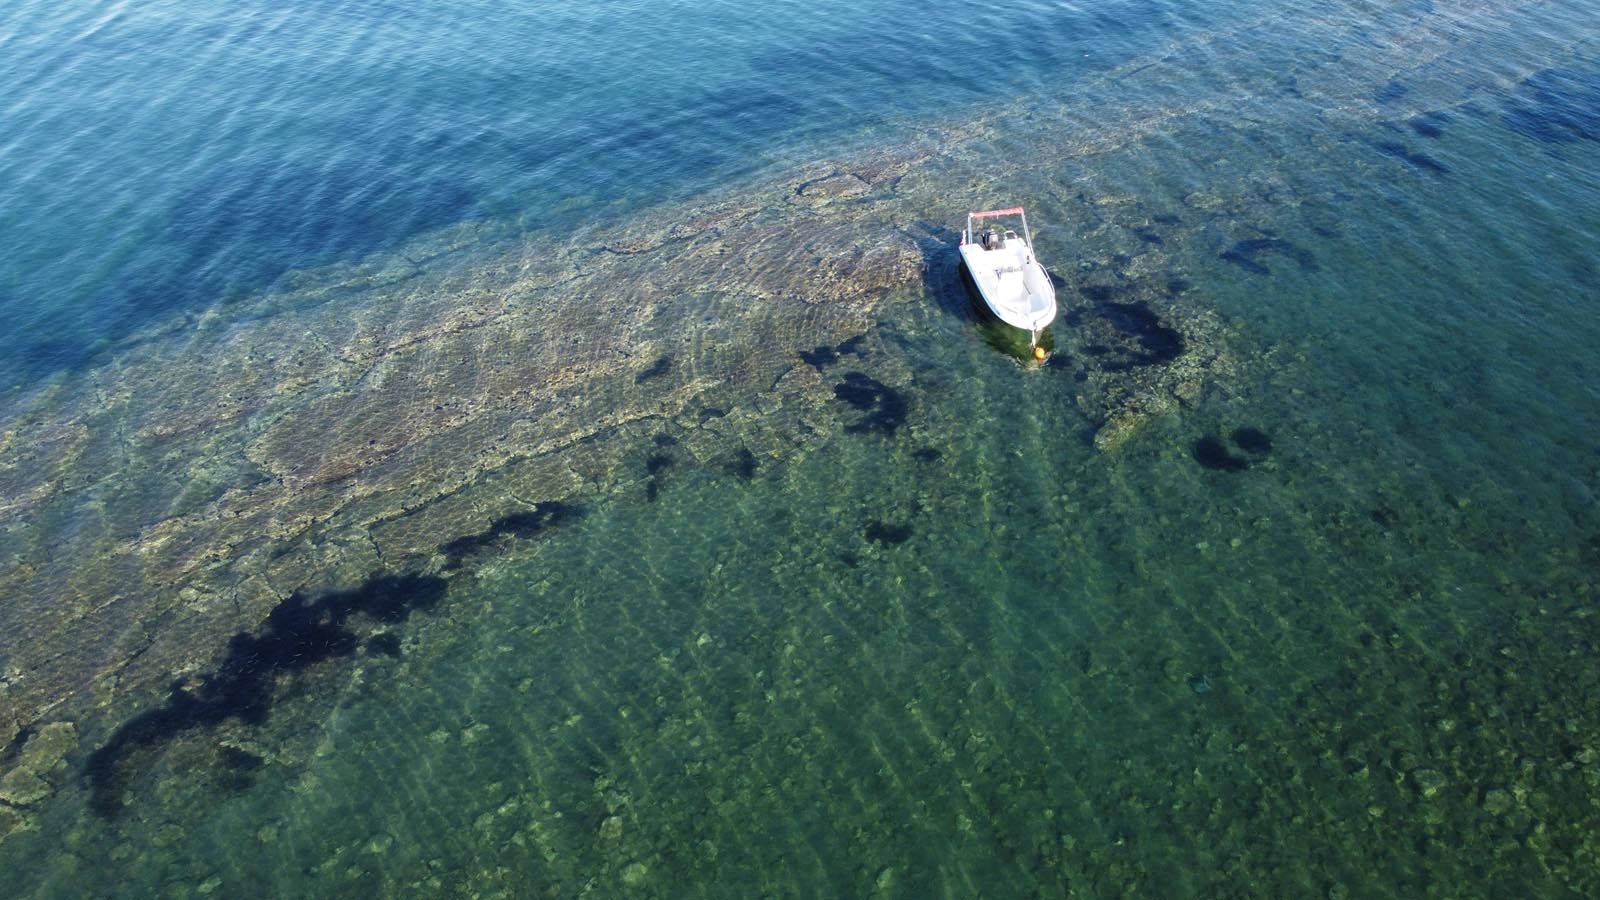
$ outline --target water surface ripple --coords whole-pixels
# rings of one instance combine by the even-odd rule
[[[0,20],[0,508],[0,861],[18,896],[1053,896],[1594,896],[1600,826],[1600,638],[1593,299],[1600,295],[1600,5],[1580,2],[1030,2],[945,9],[912,2],[499,4],[23,2]],[[1062,302],[1047,366],[1023,368],[965,294],[951,247],[964,210],[1025,202]]]

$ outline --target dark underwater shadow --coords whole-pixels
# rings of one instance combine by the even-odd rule
[[[922,289],[945,314],[959,320],[976,321],[977,313],[972,301],[971,288],[963,282],[963,277],[970,281],[961,262],[958,247],[961,235],[960,230],[922,219],[907,234],[915,242],[922,257]]]
[[[32,383],[61,372],[89,368],[112,348],[155,322],[198,312],[273,288],[291,271],[340,262],[357,263],[375,253],[397,250],[412,239],[479,214],[476,187],[467,180],[439,173],[412,171],[402,162],[364,157],[316,166],[276,162],[224,167],[182,194],[167,211],[165,228],[108,279],[107,286],[67,308],[29,310],[25,329],[11,338],[7,371],[0,373],[0,385]],[[13,301],[6,304],[7,320],[24,311]]]
[[[297,691],[295,673],[362,652],[373,657],[399,658],[403,643],[393,629],[417,613],[431,612],[445,600],[453,578],[469,577],[464,566],[480,557],[509,550],[514,544],[541,537],[586,515],[582,507],[560,502],[546,502],[495,518],[484,530],[456,537],[437,546],[445,565],[437,572],[380,573],[351,588],[312,595],[299,590],[280,602],[256,630],[235,633],[213,670],[172,683],[164,703],[127,719],[88,756],[81,771],[92,809],[105,818],[115,817],[123,808],[127,791],[169,745],[192,732],[212,730],[231,721],[250,728],[265,725],[278,702]],[[246,773],[236,771],[224,781],[247,785]],[[241,759],[222,753],[222,763],[237,770]]]
[[[122,808],[124,792],[144,758],[187,732],[215,727],[229,720],[257,726],[265,723],[275,701],[280,677],[331,659],[353,655],[362,646],[362,635],[350,621],[359,615],[378,626],[402,623],[415,611],[433,609],[445,596],[449,581],[434,575],[378,575],[353,589],[322,594],[314,599],[298,592],[281,602],[257,631],[236,633],[216,669],[190,682],[173,683],[165,704],[129,719],[89,756],[83,768],[93,808],[103,816],[113,816]]]
[[[1549,68],[1531,75],[1516,87],[1504,103],[1501,114],[1502,123],[1517,133],[1541,143],[1559,144],[1583,141],[1600,141],[1600,74],[1565,68]]]

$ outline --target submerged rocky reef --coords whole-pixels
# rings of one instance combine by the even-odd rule
[[[1399,68],[1427,56],[1426,33],[1402,46],[1361,43],[1359,77],[1331,83],[1303,59],[1281,88],[1326,113],[1309,136],[1185,107],[1102,110],[1106,83],[1084,85],[1098,116],[1020,108],[766,175],[721,194],[556,234],[462,224],[358,264],[290,276],[283,290],[182,317],[7,401],[0,437],[0,835],[25,860],[51,855],[51,877],[219,896],[270,873],[323,893],[468,893],[525,896],[533,865],[555,894],[616,888],[658,893],[697,877],[749,895],[833,877],[838,893],[934,895],[946,873],[1004,894],[1053,883],[1123,894],[1204,871],[1214,892],[1242,885],[1337,896],[1483,882],[1592,894],[1595,828],[1581,786],[1595,779],[1592,596],[1600,539],[1503,514],[1529,503],[1453,456],[1451,478],[1430,474],[1343,383],[1303,378],[1329,325],[1312,326],[1305,346],[1267,347],[1251,305],[1314,291],[1375,248],[1283,160],[1340,159],[1322,179],[1404,178],[1428,187],[1466,180],[1474,164],[1443,136],[1468,127],[1457,80]],[[1061,301],[1046,363],[1020,365],[991,349],[953,262],[954,221],[996,200],[1026,202]],[[1574,78],[1539,74],[1511,92],[1507,114],[1477,117],[1554,153],[1590,136]],[[1430,392],[1457,384],[1443,353],[1411,360]],[[775,830],[814,809],[817,866],[791,852],[809,836]],[[1165,148],[1153,175],[1143,151],[1110,157],[1150,136]],[[946,838],[999,863],[977,869]],[[1437,30],[1454,47],[1456,11]]]
[[[954,198],[939,192],[948,166],[986,125],[971,122],[943,133],[942,155],[929,142],[796,170],[761,187],[566,234],[495,243],[466,224],[436,234],[401,253],[292,277],[284,291],[182,318],[129,342],[102,365],[61,375],[18,398],[0,430],[1,593],[6,672],[0,674],[0,746],[56,718],[84,719],[97,770],[120,771],[152,721],[201,726],[227,714],[203,698],[231,683],[230,636],[274,632],[273,622],[298,596],[339,596],[375,579],[449,576],[510,538],[548,526],[584,498],[645,478],[650,496],[672,481],[670,465],[683,458],[748,477],[787,446],[858,430],[892,437],[916,406],[894,372],[860,367],[863,337],[899,305],[960,288],[949,267],[951,231],[937,222],[1004,190],[1004,172]],[[1156,314],[1134,290],[1113,302],[1090,290],[1064,305],[1063,347],[1088,418],[1124,436],[1138,419],[1198,390],[1217,357],[1205,315],[1170,301]],[[628,462],[635,448],[666,428],[682,446],[660,450],[641,471]],[[203,672],[199,693],[172,684]],[[354,647],[353,636],[323,654],[335,657]]]
[[[277,291],[183,314],[106,352],[95,366],[59,374],[7,397],[0,440],[0,748],[0,778],[9,778],[40,734],[74,735],[60,759],[112,761],[118,785],[148,742],[134,722],[208,723],[238,716],[205,704],[230,682],[238,635],[276,635],[275,617],[387,578],[452,579],[562,522],[594,497],[629,491],[655,498],[692,465],[747,481],[798,447],[848,437],[914,443],[923,398],[913,366],[870,346],[927,338],[895,323],[949,313],[965,328],[975,320],[952,253],[961,214],[999,202],[1025,202],[1039,227],[1039,251],[1057,277],[1061,311],[1043,372],[1082,413],[1083,439],[1114,453],[1154,419],[1229,389],[1251,362],[1235,329],[1194,285],[1196,266],[1218,266],[1247,281],[1303,276],[1322,266],[1273,220],[1303,201],[1269,155],[1163,197],[1141,196],[1097,175],[1098,161],[1151,134],[1170,134],[1214,110],[1154,101],[1101,110],[1095,128],[1084,128],[1075,108],[1009,108],[938,124],[825,161],[770,171],[727,192],[556,233],[468,221],[357,262],[284,276]],[[1290,86],[1296,96],[1341,99],[1349,129],[1388,115],[1434,123],[1442,87],[1421,82],[1375,105],[1369,82],[1316,81],[1309,72]],[[352,629],[324,616],[335,631],[318,665],[365,647],[386,658],[404,653],[401,635]],[[887,547],[910,538],[910,525],[884,519],[868,538]],[[44,795],[29,790],[30,801],[0,806],[15,828]],[[1130,65],[1082,88],[1090,95],[1144,69]],[[52,767],[45,787],[54,792],[74,780]],[[1226,129],[1206,121],[1209,143],[1227,145]]]

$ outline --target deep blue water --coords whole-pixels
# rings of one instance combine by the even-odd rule
[[[757,171],[775,159],[810,153],[885,118],[951,114],[987,98],[1038,90],[1060,74],[1110,67],[1178,31],[1201,6],[1130,0],[1076,6],[1043,2],[964,8],[891,0],[753,5],[728,2],[509,4],[466,0],[399,7],[378,2],[10,4],[0,25],[0,78],[9,86],[0,115],[0,237],[9,251],[0,262],[0,382],[15,385],[75,365],[156,321],[267,289],[290,270],[395,248],[419,234],[467,219],[515,228],[555,227],[684,196]]]

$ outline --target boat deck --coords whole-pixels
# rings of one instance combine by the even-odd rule
[[[963,245],[960,250],[968,268],[980,291],[997,316],[1009,324],[1023,328],[1041,328],[1054,318],[1055,308],[1053,292],[1041,267],[1033,261],[1032,254],[1025,241],[1012,237],[1003,247],[991,250],[974,243]]]

